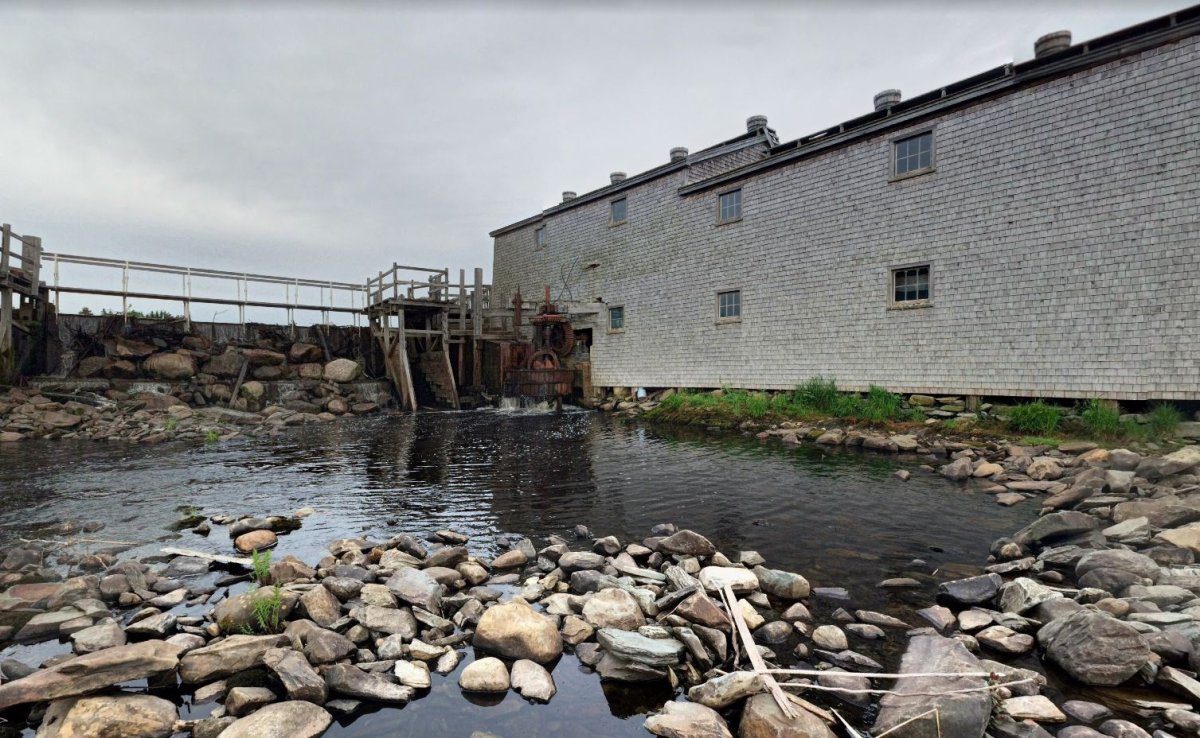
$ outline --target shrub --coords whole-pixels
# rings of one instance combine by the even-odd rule
[[[1081,408],[1079,414],[1081,420],[1088,433],[1101,438],[1113,438],[1120,435],[1122,429],[1119,409],[1113,404],[1108,403],[1096,398],[1091,398]]]
[[[871,385],[865,401],[862,405],[862,416],[868,421],[880,423],[899,418],[901,413],[902,398],[881,387]]]
[[[1146,427],[1152,435],[1159,438],[1173,436],[1177,425],[1185,419],[1183,412],[1173,405],[1168,403],[1156,404],[1146,418]]]
[[[283,603],[282,587],[276,584],[272,590],[270,596],[264,597],[252,597],[255,621],[258,627],[258,631],[263,634],[276,634],[283,631],[283,619],[282,615]]]
[[[206,443],[217,443],[220,438],[219,432],[214,429],[209,429],[205,435],[205,439]]]
[[[1040,400],[1034,402],[1018,405],[1012,408],[1009,413],[1009,425],[1015,430],[1019,432],[1040,435],[1047,435],[1055,432],[1058,428],[1064,414],[1062,409],[1045,403]]]
[[[258,550],[254,550],[251,557],[253,574],[255,581],[264,586],[270,579],[271,555],[271,551],[267,550],[260,553]]]
[[[817,411],[829,413],[833,412],[843,396],[838,391],[834,379],[817,376],[811,378],[794,390],[795,399],[800,405]]]

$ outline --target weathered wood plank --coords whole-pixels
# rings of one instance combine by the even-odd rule
[[[160,550],[165,554],[177,556],[183,556],[202,559],[226,565],[240,566],[247,569],[253,569],[253,561],[247,558],[228,556],[213,554],[187,549],[171,547],[165,547]]]

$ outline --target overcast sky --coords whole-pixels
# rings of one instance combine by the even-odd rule
[[[673,145],[698,149],[742,132],[747,116],[763,113],[785,141],[870,111],[874,93],[895,86],[909,97],[1006,62],[1031,59],[1034,38],[1050,30],[1071,29],[1079,42],[1180,8],[1185,0],[1132,2],[770,3],[357,4],[344,2],[263,5],[252,11],[231,3],[151,4],[28,3],[0,1],[0,217],[20,232],[42,235],[47,250],[359,282],[392,262],[491,269],[490,231],[559,202],[561,190],[587,191],[605,185],[612,170],[636,173],[665,162]]]

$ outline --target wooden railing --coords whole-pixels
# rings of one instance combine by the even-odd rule
[[[296,311],[320,312],[324,324],[329,325],[331,313],[351,314],[356,327],[365,311],[365,291],[361,284],[161,264],[47,252],[42,257],[52,269],[52,289],[57,304],[62,293],[117,297],[121,299],[121,315],[129,316],[129,300],[136,299],[182,303],[184,322],[190,325],[192,304],[203,304],[237,306],[240,324],[246,324],[246,308],[284,309],[289,325],[295,325]],[[62,284],[59,270],[64,264],[111,269],[120,272],[120,289],[106,289],[87,286]],[[130,274],[139,273],[174,275],[180,278],[179,292],[143,292],[129,289]],[[224,283],[230,283],[236,293],[235,297],[219,297],[197,294],[193,290],[194,279],[214,280]],[[252,285],[283,287],[283,299],[273,299],[261,290],[252,298],[250,292]],[[301,302],[300,293],[301,288],[318,290],[318,302]]]

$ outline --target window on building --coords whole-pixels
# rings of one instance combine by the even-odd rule
[[[742,191],[740,188],[719,195],[719,199],[718,222],[727,222],[737,220],[742,217]]]
[[[916,173],[932,169],[933,163],[933,153],[932,149],[933,133],[929,131],[920,134],[899,140],[894,143],[894,175],[899,176]]]
[[[892,269],[893,304],[909,304],[927,302],[930,298],[930,268],[928,265]]]
[[[614,306],[608,308],[608,322],[610,331],[624,331],[624,310],[623,306]]]
[[[546,226],[540,226],[535,231],[535,246],[540,249],[546,246],[547,241]]]
[[[611,216],[610,223],[615,225],[627,221],[627,198],[621,198],[610,203]]]
[[[741,297],[740,290],[733,290],[731,291],[723,291],[717,293],[717,314],[718,320],[736,320],[741,318]]]

